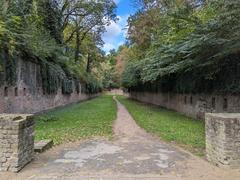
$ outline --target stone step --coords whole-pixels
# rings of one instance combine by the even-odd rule
[[[40,140],[42,141],[35,142],[34,147],[34,151],[38,153],[41,153],[49,149],[53,146],[53,140]]]

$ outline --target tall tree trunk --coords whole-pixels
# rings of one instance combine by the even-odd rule
[[[88,52],[87,65],[87,70],[86,68],[87,73],[90,73],[91,69],[91,57],[89,53]]]
[[[75,62],[78,62],[79,61],[80,47],[81,43],[80,45],[81,41],[80,43],[80,31],[77,31],[76,34],[76,42],[75,57]]]

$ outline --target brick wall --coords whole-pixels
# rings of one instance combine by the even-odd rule
[[[84,93],[84,88],[82,84],[79,85],[81,90],[78,94],[74,86],[74,92],[69,95],[63,95],[60,88],[56,94],[44,94],[42,90],[42,84],[40,74],[40,66],[36,63],[29,61],[17,60],[17,81],[15,86],[8,86],[5,84],[0,84],[0,113],[34,113],[53,108],[84,100],[91,98],[91,97],[95,95],[88,95]]]
[[[206,111],[208,113],[222,113],[220,112],[233,113],[240,112],[240,96],[223,95],[205,94],[183,94],[163,93],[159,93],[139,92],[131,92],[130,95],[131,98],[144,102],[153,104],[158,105],[162,107],[180,112],[187,115],[191,117],[204,119]]]

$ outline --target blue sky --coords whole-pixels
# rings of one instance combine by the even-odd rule
[[[114,0],[116,3],[118,7],[117,10],[117,15],[119,19],[116,23],[114,22],[111,23],[111,25],[106,27],[106,31],[103,35],[103,40],[105,43],[103,49],[105,52],[109,52],[109,50],[113,49],[117,49],[120,45],[124,44],[127,30],[126,31],[127,25],[127,20],[129,16],[135,12],[135,8],[132,5],[131,0]]]

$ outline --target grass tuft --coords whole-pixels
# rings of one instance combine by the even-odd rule
[[[112,126],[113,122],[116,118],[117,107],[111,96],[106,95],[84,102],[79,103],[44,114],[35,118],[36,124],[36,128],[35,137],[37,140],[48,139],[53,139],[54,144],[58,144],[75,141],[80,139],[93,137],[98,136],[103,136],[108,138],[112,137]]]
[[[196,155],[200,156],[204,156],[205,152],[205,130],[204,121],[190,118],[183,115],[177,112],[172,111],[168,110],[155,106],[134,101],[122,96],[118,96],[118,100],[123,104],[124,104],[139,126],[143,128],[148,132],[154,134],[158,136],[163,140],[175,143]]]

